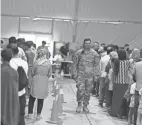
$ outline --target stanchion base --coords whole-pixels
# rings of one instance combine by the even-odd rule
[[[59,114],[59,118],[61,116],[66,116],[66,114]]]
[[[57,121],[45,121],[48,123],[53,124],[57,124]]]
[[[64,103],[68,103],[66,102],[61,102]]]

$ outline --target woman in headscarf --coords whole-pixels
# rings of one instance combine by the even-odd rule
[[[19,117],[18,117],[20,113],[19,110],[19,105],[18,88],[18,74],[15,70],[10,67],[9,63],[12,57],[12,51],[9,49],[4,49],[6,50],[2,50],[1,55],[3,62],[3,64],[1,66],[1,101],[1,124],[4,125],[18,125],[19,121]]]
[[[126,91],[128,87],[128,85],[130,81],[128,73],[130,70],[131,69],[130,62],[129,60],[126,60],[126,54],[125,50],[119,50],[118,53],[118,59],[115,59],[113,63],[113,91],[112,106],[112,115],[117,116],[123,116],[125,115],[126,117],[126,114],[124,114],[120,111],[122,111],[121,103],[123,102],[123,98],[124,94]]]
[[[106,69],[105,69],[107,73],[108,85],[108,91],[106,96],[108,97],[106,97],[107,101],[106,102],[108,103],[106,104],[108,108],[109,106],[109,110],[107,111],[111,111],[112,104],[113,90],[113,70],[114,60],[119,58],[118,57],[118,56],[117,52],[113,51],[110,53],[110,60],[107,66],[106,65]]]
[[[29,116],[28,114],[27,118],[32,119],[33,111],[33,109],[34,103],[36,99],[38,100],[37,111],[37,120],[41,119],[41,113],[43,106],[44,99],[47,98],[48,94],[48,79],[51,77],[52,71],[51,63],[50,62],[47,58],[47,53],[48,53],[46,49],[40,49],[37,53],[37,59],[34,63],[32,73],[32,78],[33,76],[31,87],[29,88],[31,88],[29,101],[28,112]]]

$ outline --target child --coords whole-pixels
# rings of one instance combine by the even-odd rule
[[[130,101],[130,105],[129,106],[130,108],[128,116],[128,125],[131,125],[132,123],[132,118],[134,115],[134,125],[136,125],[136,121],[137,117],[136,119],[137,115],[137,110],[135,106],[135,96],[136,84],[136,80],[134,76],[133,75],[133,79],[134,83],[130,86],[130,98],[131,96]]]
[[[142,87],[139,92],[140,96],[141,94],[140,101],[138,110],[137,121],[137,125],[142,125]]]

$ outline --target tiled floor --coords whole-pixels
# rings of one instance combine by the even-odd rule
[[[63,106],[63,110],[66,115],[67,116],[62,117],[62,119],[63,123],[58,125],[127,125],[127,122],[124,120],[120,120],[116,118],[114,118],[110,116],[102,109],[98,106],[98,102],[97,98],[93,97],[91,97],[89,108],[90,110],[90,114],[86,114],[80,113],[82,114],[76,114],[75,110],[76,110],[77,103],[76,102],[76,91],[75,82],[72,80],[64,80],[59,83],[63,85],[64,93],[64,100],[68,103],[64,103]],[[52,125],[46,122],[46,121],[50,119],[51,114],[51,110],[53,102],[53,98],[51,93],[50,93],[48,98],[44,100],[44,105],[42,113],[42,118],[41,120],[37,122],[32,122],[31,124],[31,120],[27,120],[27,125]],[[50,82],[49,87],[50,85],[50,90],[52,90],[52,85]],[[27,113],[27,108],[26,111]]]

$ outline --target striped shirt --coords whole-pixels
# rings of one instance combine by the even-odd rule
[[[130,81],[129,74],[131,70],[131,68],[130,61],[128,60],[123,60],[125,61],[120,61],[119,68],[119,72],[117,76],[115,74],[114,77],[113,81],[114,79],[114,83],[121,84],[129,84]]]

